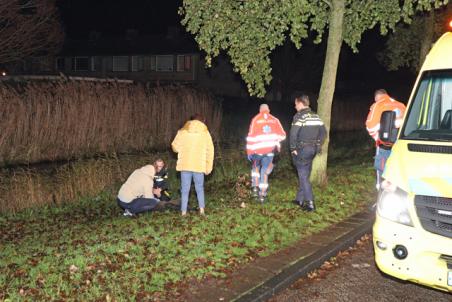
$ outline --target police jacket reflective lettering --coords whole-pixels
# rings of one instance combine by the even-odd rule
[[[304,144],[312,145],[316,145],[320,146],[323,142],[326,136],[326,129],[323,122],[320,118],[316,113],[312,112],[310,108],[306,108],[296,113],[293,119],[290,132],[290,150],[293,151],[300,147]]]

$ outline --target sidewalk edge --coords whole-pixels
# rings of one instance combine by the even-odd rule
[[[278,274],[254,288],[242,294],[232,301],[237,302],[255,302],[266,301],[274,295],[284,289],[288,287],[297,280],[305,276],[314,269],[318,268],[327,260],[336,255],[340,252],[354,245],[356,241],[366,234],[371,232],[374,218],[372,218],[360,224],[355,228],[332,242],[325,247],[320,248],[319,250],[312,255],[298,261]],[[358,214],[369,214],[369,212],[363,212]]]

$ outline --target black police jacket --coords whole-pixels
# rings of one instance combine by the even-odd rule
[[[316,113],[312,112],[310,108],[306,108],[298,112],[294,115],[290,131],[289,138],[290,150],[293,151],[305,144],[318,146],[322,145],[326,137],[326,129],[323,122],[320,118]]]
[[[168,173],[166,169],[164,168],[155,174],[153,179],[154,181],[154,188],[160,188],[163,190],[167,190],[169,189],[168,182]]]

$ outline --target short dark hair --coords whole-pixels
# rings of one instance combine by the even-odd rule
[[[385,94],[387,94],[387,91],[384,89],[377,89],[374,93],[374,97],[378,95]]]
[[[295,99],[296,102],[301,103],[306,106],[309,106],[310,104],[309,96],[305,94],[300,94],[302,95],[297,96]]]
[[[190,118],[190,120],[196,120],[200,121],[204,123],[205,121],[205,119],[203,115],[199,113],[197,113],[193,114]]]

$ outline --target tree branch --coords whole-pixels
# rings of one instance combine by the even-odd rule
[[[58,12],[54,0],[28,1],[22,2],[15,0],[1,0],[0,5],[0,64],[10,62],[40,53],[50,53],[56,50],[63,40],[63,33],[60,25]]]

